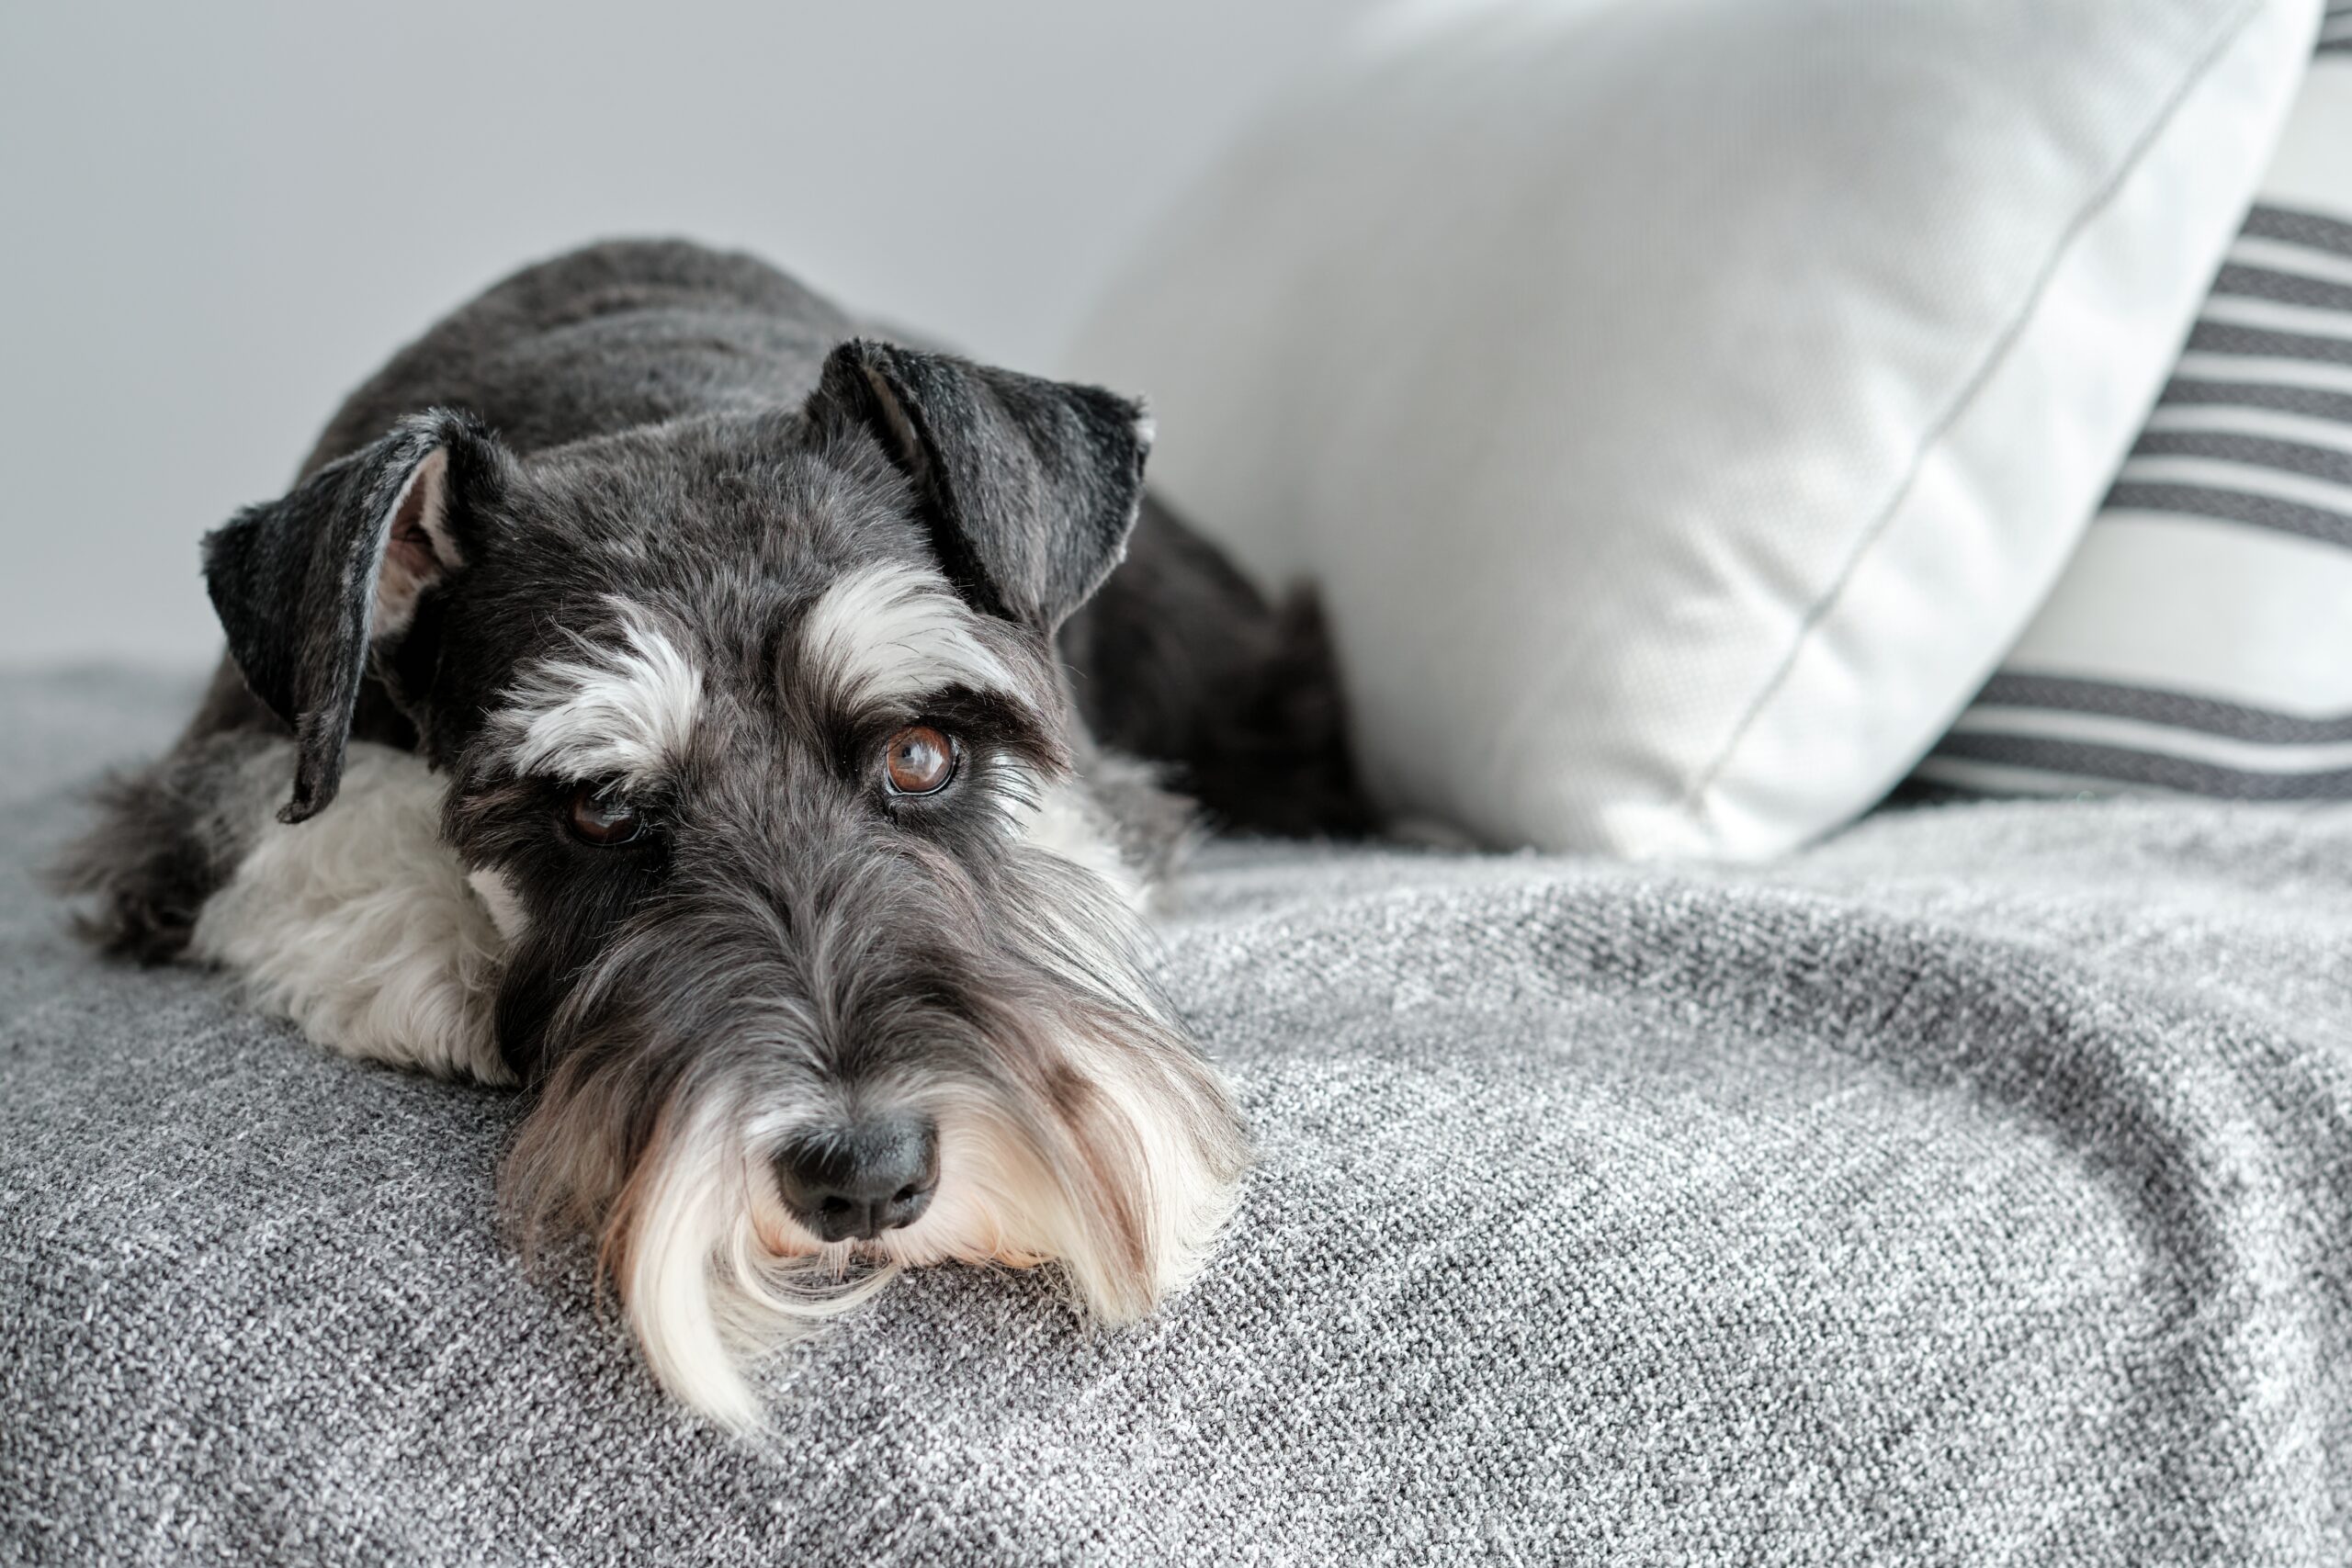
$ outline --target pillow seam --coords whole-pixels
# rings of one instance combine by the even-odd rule
[[[2000,367],[2009,360],[2064,262],[2096,218],[2109,209],[2129,178],[2142,166],[2186,102],[2274,0],[2250,0],[2217,26],[2216,32],[2101,183],[2073,215],[1993,346],[1917,444],[1897,483],[1833,578],[1802,616],[1785,651],[1713,757],[1675,801],[1672,810],[1703,836],[1709,831],[1709,795],[1764,711],[1785,686],[1801,656],[1900,513],[1925,469],[1928,459],[1975,402]],[[1804,835],[1808,840],[1826,829],[1813,829]]]

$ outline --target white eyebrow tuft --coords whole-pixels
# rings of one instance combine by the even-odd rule
[[[861,569],[831,586],[808,611],[801,630],[802,657],[812,674],[833,684],[835,699],[844,705],[917,696],[954,684],[1013,692],[1018,684],[1003,661],[981,641],[971,612],[936,572],[910,565],[885,563]]]
[[[582,780],[616,777],[639,784],[655,779],[684,752],[701,712],[703,686],[701,672],[650,610],[616,599],[625,643],[606,646],[578,638],[583,658],[545,660],[526,671],[505,695],[505,705],[491,721],[507,736],[510,762],[518,773],[548,773]]]

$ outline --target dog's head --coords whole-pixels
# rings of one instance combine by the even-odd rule
[[[1229,1205],[1244,1154],[1235,1112],[1216,1076],[1170,1022],[1136,961],[1132,874],[1092,795],[1071,784],[1078,733],[1051,635],[1118,561],[1138,502],[1148,439],[1136,407],[1113,396],[875,343],[837,348],[805,408],[712,416],[518,457],[462,414],[424,413],[208,539],[207,576],[239,667],[298,737],[289,823],[332,808],[362,686],[374,675],[448,784],[445,831],[506,936],[495,1049],[537,1095],[506,1175],[525,1220],[595,1229],[653,1369],[683,1397],[736,1421],[753,1411],[731,1355],[765,1325],[834,1310],[905,1263],[1058,1260],[1094,1314],[1129,1320],[1189,1274]]]

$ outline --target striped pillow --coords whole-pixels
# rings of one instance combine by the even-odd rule
[[[2001,668],[1917,771],[1920,782],[1970,793],[2179,792],[2266,800],[2352,798],[2352,0],[2330,0],[2313,66],[2269,173],[2158,405],[2064,576]]]

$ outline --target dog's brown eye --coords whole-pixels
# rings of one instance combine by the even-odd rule
[[[573,794],[569,809],[570,825],[574,835],[586,843],[601,847],[614,847],[633,841],[643,831],[643,814],[610,786],[583,784]]]
[[[955,771],[956,756],[953,741],[940,730],[926,726],[911,726],[895,732],[888,742],[885,761],[886,785],[891,793],[903,795],[924,795],[936,793],[947,784]]]

